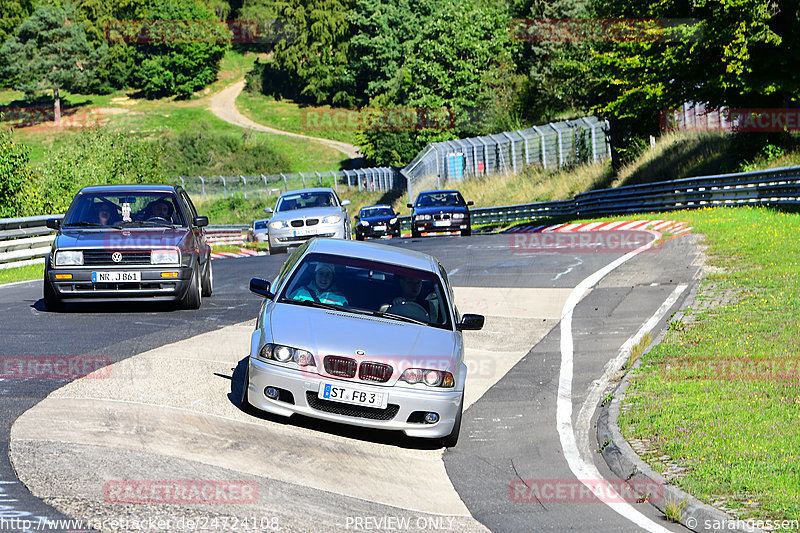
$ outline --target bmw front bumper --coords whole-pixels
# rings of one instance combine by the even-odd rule
[[[452,432],[461,402],[463,391],[451,390],[435,391],[389,386],[377,386],[353,380],[342,380],[264,362],[250,357],[249,362],[248,399],[253,406],[264,411],[287,417],[295,413],[339,423],[372,428],[402,431],[410,437],[436,438],[447,436]],[[374,409],[323,400],[316,398],[322,381],[337,383],[344,387],[353,387],[369,392],[388,393],[388,405],[386,410]],[[420,413],[436,412],[440,417],[436,424],[425,424]],[[268,387],[276,388],[281,393],[276,401],[267,397],[264,390]]]

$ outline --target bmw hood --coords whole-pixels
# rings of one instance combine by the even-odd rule
[[[276,213],[270,218],[270,222],[281,221],[288,221],[300,219],[313,218],[321,219],[327,216],[335,215],[344,216],[340,207],[318,207],[316,208],[310,208],[296,209],[288,211]]]
[[[104,248],[115,249],[138,248],[160,248],[180,246],[182,239],[184,239],[188,232],[186,228],[175,229],[171,228],[149,228],[143,229],[133,228],[129,230],[105,229],[96,230],[78,229],[80,230],[63,229],[56,239],[56,246],[61,249],[78,248]]]
[[[455,375],[462,358],[461,335],[453,331],[387,319],[276,302],[271,313],[264,314],[271,323],[264,326],[271,332],[273,342],[307,350],[314,354],[319,372],[324,373],[324,356],[335,355],[354,359],[358,362],[369,361],[390,364],[393,368],[392,383],[407,368],[423,368],[447,370]]]

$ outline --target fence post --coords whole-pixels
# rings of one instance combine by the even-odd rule
[[[321,175],[318,171],[315,171],[316,176],[317,174],[318,180],[318,185],[321,186],[322,186],[322,182]]]
[[[202,195],[203,199],[206,199],[205,181],[202,176],[199,176],[200,181],[201,179],[202,191]]]
[[[357,184],[357,189],[358,191],[362,191],[362,183],[357,169],[354,169],[353,171],[355,175],[355,177]]]
[[[182,188],[186,189],[185,185],[185,181],[183,177],[179,176],[179,180],[180,178]]]
[[[544,170],[547,170],[546,147],[545,136],[538,126],[534,126],[533,129],[540,135],[541,143],[540,141],[541,147],[541,156],[542,166]]]
[[[260,175],[264,183],[265,192],[265,196],[268,197],[269,197],[269,189],[267,181],[267,177],[263,174]]]
[[[224,195],[226,199],[228,196],[227,189],[226,178],[222,176],[218,176],[222,181],[224,190]]]
[[[247,199],[248,197],[247,183],[246,178],[242,175],[240,175],[241,180],[243,181],[244,187],[244,198]]]
[[[529,137],[525,134],[523,130],[519,131],[521,137],[524,139],[524,157],[525,164],[527,167],[530,163],[529,141]]]
[[[436,164],[437,184],[437,188],[441,188],[441,177],[440,162],[439,151],[435,143],[431,143],[431,146],[435,152]]]
[[[513,173],[517,174],[517,165],[515,149],[515,141],[508,132],[503,132],[503,134],[510,142],[510,149]]]
[[[564,165],[563,149],[562,138],[562,134],[560,129],[556,128],[553,123],[549,123],[549,126],[556,131],[557,137],[558,148],[559,162],[559,167],[563,167]]]
[[[338,180],[336,175],[334,171],[331,171],[331,173],[333,180],[334,188],[337,193],[338,193]]]
[[[299,172],[300,177],[302,178],[303,188],[306,188],[306,182],[305,177],[302,172]]]
[[[288,191],[288,186],[287,179],[285,175],[281,173],[280,175],[283,179],[284,183],[285,192]]]

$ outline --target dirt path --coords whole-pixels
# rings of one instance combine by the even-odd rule
[[[259,124],[242,115],[235,106],[235,100],[243,89],[245,84],[244,80],[239,80],[211,97],[209,108],[211,112],[221,119],[231,124],[244,128],[270,133],[311,140],[335,149],[345,154],[352,159],[359,157],[359,148],[346,143],[284,131]]]

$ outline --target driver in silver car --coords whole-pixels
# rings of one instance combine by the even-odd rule
[[[388,312],[429,323],[438,323],[438,299],[434,292],[425,297],[422,303],[418,301],[419,296],[422,288],[423,280],[418,278],[403,276],[399,282],[402,294],[393,300]]]
[[[289,296],[290,299],[299,300],[306,300],[335,305],[344,306],[348,304],[347,298],[335,287],[333,266],[327,263],[318,263],[316,266],[313,280],[308,284],[300,287]]]

